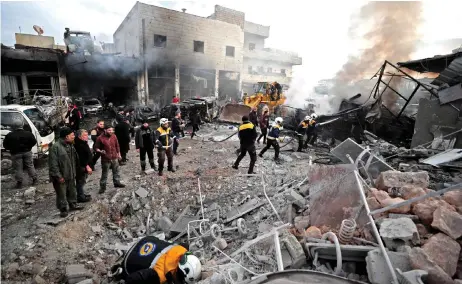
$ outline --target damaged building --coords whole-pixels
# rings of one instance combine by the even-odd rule
[[[173,96],[177,95],[184,99],[200,96],[215,96],[222,100],[239,100],[244,87],[260,81],[270,81],[277,80],[289,84],[292,65],[301,64],[301,58],[293,54],[275,50],[264,49],[264,39],[269,36],[269,28],[245,21],[245,13],[216,5],[214,14],[206,18],[186,13],[186,9],[181,12],[137,2],[114,34],[115,49],[124,55],[143,59],[143,71],[139,74],[137,83],[139,100],[148,104],[155,102],[162,106],[170,102]]]

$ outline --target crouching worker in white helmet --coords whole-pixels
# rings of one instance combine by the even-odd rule
[[[110,275],[118,280],[124,279],[126,284],[189,284],[196,283],[200,280],[201,274],[201,264],[199,259],[193,255],[183,246],[176,244],[163,241],[153,236],[146,236],[132,246],[118,263],[112,267]]]
[[[279,162],[279,153],[280,147],[278,141],[280,133],[280,131],[283,127],[283,120],[281,117],[277,117],[274,123],[271,127],[268,134],[266,146],[260,151],[259,156],[263,158],[263,154],[270,148],[273,147],[275,151],[275,158],[274,156],[275,161]]]

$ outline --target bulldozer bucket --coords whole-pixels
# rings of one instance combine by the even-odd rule
[[[224,122],[237,123],[241,123],[242,121],[242,116],[247,115],[250,113],[251,109],[252,108],[248,106],[243,104],[226,104],[223,108],[221,112],[218,120]]]

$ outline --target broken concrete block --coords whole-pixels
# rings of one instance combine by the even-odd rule
[[[98,226],[91,226],[91,228],[93,232],[93,233],[98,234],[102,234],[102,230],[101,226],[97,225]]]
[[[294,218],[294,226],[298,229],[302,231],[304,231],[310,224],[309,216],[298,216]]]
[[[404,199],[398,197],[394,198],[393,198],[389,197],[391,198],[385,199],[380,201],[381,206],[384,208],[392,205],[401,203],[405,201]],[[402,206],[395,208],[390,209],[386,212],[394,213],[403,214],[409,213],[411,210],[411,205],[409,204],[407,205]]]
[[[147,175],[155,173],[155,170],[151,168],[146,170],[143,172]]]
[[[444,201],[445,201],[451,205],[452,205],[455,207],[462,207],[462,189],[460,190],[458,190],[450,191],[444,194],[443,197]]]
[[[289,201],[301,208],[302,208],[305,206],[306,202],[305,198],[296,191],[297,190],[291,189],[289,193],[286,196]]]
[[[132,235],[128,230],[127,228],[124,228],[121,233],[121,238],[124,240],[129,241],[133,240],[133,236]]]
[[[308,237],[320,239],[322,238],[322,234],[320,229],[315,226],[310,226],[305,232],[305,236]]]
[[[381,190],[377,190],[376,188],[371,188],[371,194],[373,198],[374,196],[379,203],[382,201],[390,198],[389,194],[385,191]]]
[[[392,277],[383,255],[380,249],[376,249],[368,252],[368,254],[366,258],[367,270],[369,281],[373,284],[387,284],[392,283]],[[410,263],[409,255],[407,253],[397,252],[393,252],[389,251],[387,253],[390,260],[394,268],[398,268],[404,272],[412,270]]]
[[[431,225],[431,224],[433,220],[433,214],[436,209],[440,207],[444,207],[450,210],[455,212],[456,211],[453,206],[452,206],[443,200],[430,197],[414,205],[413,204],[412,210],[413,214],[417,215],[422,223],[426,225]]]
[[[416,215],[404,214],[390,213],[389,215],[388,213],[388,218],[393,219],[404,218],[408,218],[414,221],[414,222],[419,221],[418,215],[417,217]]]
[[[407,185],[412,185],[417,186],[423,188],[427,188],[429,184],[429,177],[427,171],[411,172],[387,171],[381,173],[376,182],[377,188],[381,190],[398,189]]]
[[[419,269],[424,270],[428,272],[427,283],[430,284],[454,284],[452,278],[440,267],[434,262],[428,256],[423,249],[419,248],[412,248],[410,255],[410,262],[413,269]]]
[[[142,198],[146,198],[148,195],[148,191],[142,187],[139,188],[139,189],[135,191],[135,194]]]
[[[406,200],[417,197],[425,195],[427,193],[420,187],[419,187],[412,185],[406,185],[402,187],[398,191],[402,198]]]
[[[90,277],[91,279],[92,275],[85,269],[84,265],[78,264],[74,264],[66,266],[65,273],[67,279],[69,284],[75,284],[84,280]]]
[[[173,223],[172,222],[168,217],[164,216],[160,217],[157,224],[158,229],[166,233],[170,232],[170,229]]]
[[[28,189],[24,191],[24,197],[26,200],[29,199],[34,199],[35,197],[36,192],[36,188],[35,187],[32,187],[28,188]]]
[[[93,284],[93,279],[88,279],[81,281],[76,284]]]
[[[434,228],[438,229],[454,239],[457,239],[462,236],[462,215],[456,212],[449,210],[444,207],[440,207],[435,210],[433,214],[433,221],[431,225]]]
[[[47,284],[47,281],[46,281],[41,277],[38,275],[37,274],[34,278],[32,283],[35,284]]]
[[[214,241],[214,245],[221,250],[222,250],[226,249],[228,245],[225,239],[221,238],[219,238]]]
[[[380,226],[380,234],[385,244],[388,249],[396,249],[401,246],[406,245],[412,246],[420,243],[420,240],[416,226],[412,220],[408,218],[399,218],[397,219],[385,219]]]
[[[439,233],[429,238],[429,239],[422,248],[428,256],[430,260],[434,262],[444,270],[448,275],[452,277],[456,273],[459,256],[461,249],[461,247],[458,242],[457,242],[443,233]]]
[[[290,233],[288,230],[282,232],[280,239],[281,249],[285,248],[289,253],[291,259],[291,263],[286,267],[289,267],[293,269],[297,269],[302,267],[306,262],[306,256],[305,254],[302,246],[295,236]]]
[[[428,272],[423,270],[413,270],[405,272],[397,271],[396,270],[397,276],[400,274],[403,280],[402,282],[400,279],[400,283],[423,284],[424,284],[423,280],[421,279],[426,279],[427,275],[428,277]],[[407,280],[409,282],[404,282]]]

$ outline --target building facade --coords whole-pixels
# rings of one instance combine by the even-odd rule
[[[215,96],[221,99],[239,99],[243,89],[243,82],[252,84],[261,81],[277,80],[287,84],[291,71],[292,63],[301,64],[301,59],[295,55],[264,48],[264,40],[269,34],[269,27],[265,27],[245,21],[245,13],[216,5],[214,14],[206,18],[186,13],[137,2],[114,34],[115,51],[125,56],[141,58],[144,65],[138,76],[138,97],[140,101],[148,104],[157,103],[162,106],[170,102],[174,95],[179,95],[182,99],[199,96]],[[248,49],[254,45],[255,49]]]

